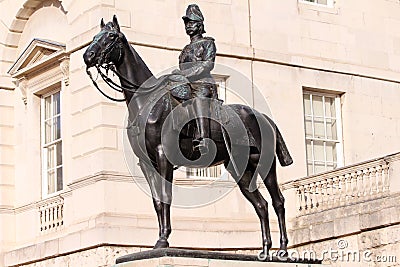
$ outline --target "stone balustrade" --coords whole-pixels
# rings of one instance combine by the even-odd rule
[[[335,170],[298,179],[282,184],[282,190],[294,189],[297,200],[296,207],[300,215],[311,213],[370,200],[380,198],[388,195],[392,189],[390,179],[393,171],[392,165],[400,164],[400,153],[340,168]]]
[[[60,196],[56,196],[51,198],[41,201],[38,205],[40,221],[40,233],[46,233],[52,231],[58,230],[62,227],[64,223],[63,219],[64,199]]]

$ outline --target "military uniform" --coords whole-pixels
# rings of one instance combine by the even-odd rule
[[[215,82],[210,73],[214,66],[216,52],[216,48],[213,37],[203,37],[192,42],[184,47],[179,57],[179,67],[183,75],[189,80],[191,84],[193,97],[202,97],[217,98],[217,92]]]
[[[210,102],[207,98],[217,98],[217,89],[210,72],[214,68],[214,64],[216,53],[216,47],[213,38],[207,37],[203,37],[202,33],[205,33],[203,24],[204,18],[199,8],[196,4],[190,4],[186,11],[186,15],[182,17],[185,23],[186,33],[190,36],[191,42],[184,47],[179,57],[179,72],[189,80],[192,89],[191,94],[194,99],[192,106],[195,114],[198,131],[198,135],[194,141],[195,147],[203,154],[208,152],[206,140],[210,135],[210,124],[209,120],[211,111],[210,108]]]

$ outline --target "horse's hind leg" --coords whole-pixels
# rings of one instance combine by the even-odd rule
[[[262,236],[262,254],[260,254],[261,257],[265,257],[267,256],[272,245],[271,237],[270,233],[268,211],[268,204],[258,189],[254,190],[250,190],[250,184],[253,178],[254,171],[249,168],[241,178],[236,175],[235,171],[227,169],[236,181],[242,193],[246,198],[253,206],[259,218],[261,226]]]
[[[284,198],[281,192],[277,181],[276,168],[276,157],[267,175],[263,180],[266,187],[270,195],[272,200],[272,204],[276,214],[277,214],[280,232],[280,249],[278,252],[278,256],[287,256],[287,247],[288,241],[286,229],[285,218]]]

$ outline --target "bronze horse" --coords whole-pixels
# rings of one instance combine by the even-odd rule
[[[159,83],[142,59],[122,34],[116,16],[106,24],[101,19],[101,31],[96,35],[83,56],[87,69],[95,66],[99,72],[103,68],[113,70],[118,76],[120,80],[120,86],[108,79],[105,74],[99,73],[109,85],[120,89],[128,106],[129,116],[128,138],[134,153],[139,159],[139,164],[150,187],[159,225],[159,238],[154,248],[164,248],[169,247],[168,238],[171,232],[170,211],[172,196],[173,171],[175,166],[207,167],[201,159],[202,155],[193,149],[193,136],[189,128],[194,123],[187,123],[178,134],[178,144],[167,138],[175,131],[172,127],[166,127],[162,134],[162,128],[172,109],[179,104],[162,86],[146,86],[146,84]],[[214,156],[209,166],[223,164],[237,183],[242,193],[252,204],[260,220],[262,236],[262,254],[267,256],[272,245],[269,225],[268,208],[267,202],[257,188],[251,189],[253,178],[260,175],[271,197],[273,207],[277,215],[280,229],[280,249],[277,254],[281,256],[287,255],[287,236],[285,222],[284,198],[278,186],[276,171],[276,156],[282,166],[290,165],[293,161],[279,131],[273,122],[266,116],[247,106],[235,104],[236,105],[222,105],[221,110],[227,114],[231,120],[225,125],[228,129],[230,123],[240,122],[246,130],[247,136],[235,137],[235,133],[227,139],[221,127],[221,123],[212,119],[210,123],[211,133],[210,138],[215,143]],[[189,161],[180,163],[172,162],[168,155],[174,154],[178,149]],[[248,155],[243,165],[241,158],[241,151],[247,151]],[[243,145],[242,138],[248,140],[248,146]],[[234,161],[244,170],[238,171]],[[235,151],[234,146],[246,148]],[[147,116],[140,116],[147,109]],[[270,160],[262,155],[271,155]],[[155,98],[156,93],[161,96]]]

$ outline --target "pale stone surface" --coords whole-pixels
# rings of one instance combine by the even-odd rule
[[[348,206],[314,213],[297,218],[294,223],[294,227],[290,234],[296,253],[303,253],[307,251],[314,251],[320,259],[325,250],[324,262],[329,263],[333,266],[397,266],[400,264],[398,250],[400,248],[399,233],[399,228],[400,216],[398,211],[399,195],[397,196],[382,198]],[[348,259],[348,254],[361,258],[352,258]],[[343,251],[344,256],[335,260],[335,257],[340,256]],[[334,250],[334,254],[330,253]]]
[[[124,104],[112,104],[97,92],[86,75],[82,56],[88,43],[99,30],[99,22],[102,17],[107,21],[116,13],[123,31],[155,75],[177,64],[179,52],[188,41],[181,18],[189,1],[129,1],[117,0],[61,1],[67,15],[51,4],[35,10],[43,1],[29,0],[4,0],[0,4],[0,134],[0,198],[7,208],[0,207],[0,267],[2,263],[2,249],[7,250],[8,265],[21,263],[23,258],[35,253],[36,260],[107,242],[128,245],[153,245],[157,237],[157,223],[150,198],[129,180],[127,168],[125,164],[122,132],[126,110]],[[293,166],[278,170],[280,183],[306,175],[302,93],[305,88],[341,93],[345,160],[346,165],[397,152],[400,146],[400,116],[397,105],[400,101],[398,72],[400,68],[400,21],[398,17],[400,7],[396,1],[381,0],[372,4],[337,0],[333,9],[292,1],[283,2],[254,0],[248,1],[208,0],[198,2],[205,16],[207,35],[215,37],[218,51],[217,62],[234,68],[253,81],[267,101],[273,116],[284,136],[295,162]],[[22,102],[20,90],[2,90],[14,87],[7,71],[33,38],[42,38],[65,43],[70,54],[70,82],[68,87],[62,82],[63,115],[64,191],[64,226],[60,231],[44,234],[39,231],[39,215],[37,206],[42,197],[41,179],[40,94],[46,92],[47,83],[28,93],[27,106]],[[377,253],[398,251],[398,229],[393,226],[369,230],[397,223],[399,218],[398,205],[391,199],[354,205],[339,210],[328,210],[294,219],[297,214],[295,193],[285,191],[288,228],[293,230],[289,244],[295,245],[315,241],[315,247],[322,249],[325,244],[334,245],[334,241],[319,241],[349,234],[353,245],[362,240]],[[228,196],[211,205],[195,209],[173,209],[173,230],[170,243],[178,246],[253,248],[260,246],[260,234],[258,220],[251,206],[236,188]],[[97,266],[112,264],[112,260],[103,258],[115,252],[98,249],[47,260],[32,266],[96,266],[90,259],[98,254],[103,255]],[[228,93],[227,102],[243,102],[261,109],[264,101],[248,87],[241,89],[244,95],[243,100]],[[399,192],[398,166],[392,165],[390,187],[393,192]],[[275,214],[270,206],[271,229],[275,248],[279,240]],[[227,86],[232,87],[238,84],[234,77],[228,77]],[[214,74],[233,76],[228,72],[216,68]],[[143,175],[136,167],[132,173],[138,177]],[[27,78],[41,80],[43,76]],[[56,243],[57,238],[64,238],[62,242]]]

